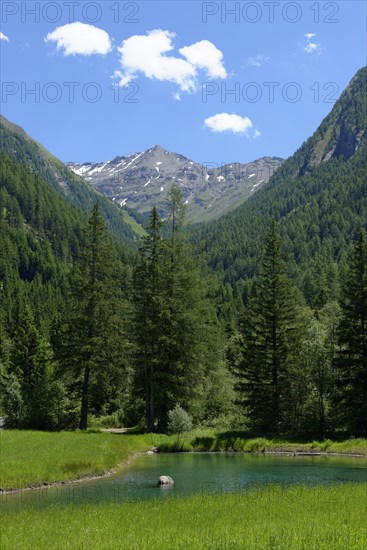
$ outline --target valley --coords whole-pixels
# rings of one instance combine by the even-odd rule
[[[245,21],[262,3],[230,6],[208,2],[164,3],[90,3],[83,7],[81,21],[65,20],[64,3],[51,3],[37,14],[6,2],[0,39],[2,70],[5,76],[0,132],[0,507],[2,514],[1,548],[12,550],[211,549],[361,550],[366,548],[367,366],[367,67],[360,53],[365,34],[363,2],[282,6],[282,21]],[[292,21],[292,10],[301,11],[302,20]],[[255,96],[262,87],[277,94]],[[49,19],[52,10],[57,10],[57,24]]]

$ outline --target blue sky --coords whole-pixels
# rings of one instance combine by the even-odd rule
[[[3,0],[1,8],[1,41],[2,114],[25,129],[33,137],[64,161],[101,161],[147,149],[156,144],[203,163],[247,162],[266,155],[288,157],[311,135],[358,69],[366,64],[366,5],[365,1],[321,2],[199,2],[128,2],[109,0],[99,2],[79,1],[10,2]]]

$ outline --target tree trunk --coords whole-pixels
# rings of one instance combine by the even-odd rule
[[[154,429],[154,413],[155,415],[154,408],[154,368],[152,364],[151,363],[150,370],[150,388],[149,405],[149,409],[150,427],[148,431],[153,433]]]
[[[82,430],[86,430],[88,426],[89,399],[89,389],[90,371],[90,367],[86,366],[84,371],[84,375],[82,393],[81,411],[79,428]]]
[[[324,401],[323,392],[320,392],[319,397],[319,417],[320,435],[323,440],[325,439],[325,414]]]

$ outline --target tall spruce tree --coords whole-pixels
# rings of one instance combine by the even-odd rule
[[[354,435],[367,435],[367,429],[367,242],[365,229],[361,229],[351,259],[348,273],[342,296],[342,318],[339,328],[339,342],[341,348],[338,361],[339,381],[339,388],[337,404],[341,418],[343,418],[345,427]]]
[[[261,432],[277,432],[294,428],[294,421],[297,414],[295,408],[297,404],[300,380],[296,358],[299,341],[300,318],[296,292],[291,281],[286,274],[277,224],[273,221],[270,232],[266,241],[262,266],[255,288],[255,293],[248,306],[242,324],[242,359],[239,363],[237,373],[239,381],[238,386],[252,428]]]
[[[170,233],[167,239],[168,269],[166,277],[167,305],[165,312],[166,318],[166,336],[164,348],[166,367],[164,372],[158,372],[157,381],[162,388],[157,403],[159,411],[158,424],[161,431],[167,430],[168,413],[178,403],[196,418],[200,417],[200,410],[206,407],[205,398],[213,381],[213,374],[218,372],[222,359],[223,347],[221,332],[214,308],[207,297],[206,278],[199,259],[193,255],[183,230],[186,210],[181,189],[177,185],[173,185],[169,192],[170,206]]]
[[[170,218],[170,231],[164,239],[161,234],[161,221],[155,207],[152,211],[149,231],[140,249],[134,275],[134,329],[133,333],[136,376],[135,377],[137,395],[144,398],[146,426],[148,431],[156,430],[163,431],[167,430],[168,412],[178,404],[190,412],[197,407],[197,401],[204,392],[206,373],[218,364],[220,354],[219,335],[219,326],[213,309],[206,298],[201,271],[194,259],[181,231],[183,221],[184,207],[181,191],[174,185],[170,194],[171,211]]]
[[[7,333],[4,316],[3,310],[0,303],[0,381],[1,395],[2,395],[7,383],[10,354],[10,350],[11,344],[10,339]],[[1,397],[0,399],[0,408],[2,408]]]
[[[153,207],[151,214],[148,232],[147,236],[143,237],[142,244],[139,251],[133,277],[133,294],[134,314],[132,326],[133,330],[132,339],[135,343],[134,351],[135,377],[135,390],[138,395],[142,396],[145,403],[145,411],[146,428],[149,433],[154,430],[155,412],[155,397],[158,389],[156,385],[156,371],[163,368],[164,360],[162,356],[162,341],[165,337],[164,320],[164,310],[166,306],[166,290],[165,286],[166,264],[166,248],[161,234],[162,222],[157,209]]]
[[[28,303],[21,302],[18,307],[17,322],[17,327],[12,340],[9,373],[10,387],[6,388],[5,395],[5,402],[12,409],[8,411],[13,427],[46,430],[55,429],[54,406],[54,401],[53,397],[55,386],[51,347],[40,334],[36,326]],[[18,405],[14,401],[17,395]],[[14,411],[18,408],[18,413],[14,415]]]
[[[81,404],[79,428],[83,430],[87,428],[91,397],[91,386],[99,381],[111,378],[116,371],[120,371],[122,377],[124,363],[123,350],[123,337],[121,307],[121,283],[116,259],[97,203],[93,208],[87,230],[86,246],[76,266],[74,277],[71,286],[70,302],[64,327],[60,334],[62,341],[60,349],[60,361],[65,371],[70,371],[79,383]],[[99,397],[103,402],[103,394]],[[100,407],[105,403],[99,402]]]

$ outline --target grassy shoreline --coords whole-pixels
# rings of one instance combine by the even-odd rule
[[[194,451],[197,452],[219,452],[217,451],[238,452],[289,453],[328,454],[358,456],[367,456],[367,439],[356,439],[354,438],[342,441],[332,441],[328,439],[324,441],[312,441],[308,442],[300,441],[289,441],[275,438],[269,439],[261,437],[253,438],[246,437],[240,433],[229,433],[223,432],[217,433],[210,430],[185,435],[181,438],[171,436],[162,442],[159,447],[160,452]]]
[[[155,434],[134,435],[130,434],[63,432],[56,433],[9,430],[0,432],[0,459],[1,463],[0,482],[0,493],[5,493],[40,487],[88,480],[105,475],[111,475],[114,471],[130,461],[135,455],[157,447],[160,452],[244,452],[310,454],[324,454],[367,457],[367,439],[353,439],[341,442],[332,441],[301,443],[267,439],[263,438],[249,439],[243,438],[238,435],[217,433],[212,430],[198,431],[180,437]]]
[[[286,487],[271,485],[237,493],[221,494],[200,494],[182,498],[170,498],[125,502],[116,497],[109,502],[70,503],[61,506],[3,508],[1,536],[2,550],[28,550],[33,547],[39,550],[108,550],[112,548],[144,550],[173,549],[218,550],[227,549],[262,550],[286,548],[290,550],[346,550],[361,550],[367,547],[367,532],[364,519],[367,512],[367,483],[351,483],[341,485],[308,487],[301,485]],[[351,440],[343,442],[316,442],[304,443],[242,438],[237,435],[221,434],[206,430],[178,437],[153,434],[137,435],[129,434],[65,432],[56,433],[5,431],[0,433],[1,455],[0,487],[28,490],[37,486],[65,483],[73,483],[112,472],[117,466],[129,463],[137,455],[157,446],[162,451],[226,451],[276,453],[300,453],[307,452],[327,454],[351,454],[367,450],[367,440]]]

